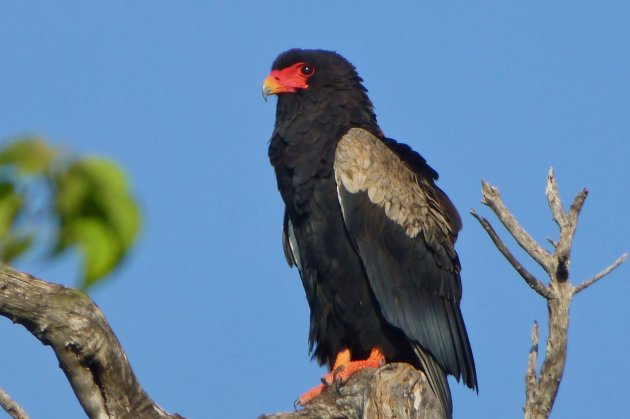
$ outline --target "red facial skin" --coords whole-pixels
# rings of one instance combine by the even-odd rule
[[[307,81],[315,72],[314,67],[304,62],[300,62],[279,70],[273,70],[265,80],[263,86],[263,97],[270,95],[275,95],[283,93],[294,93],[301,89],[306,89],[309,87]]]

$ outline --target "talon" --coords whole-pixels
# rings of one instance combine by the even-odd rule
[[[321,377],[321,383],[327,386],[331,385],[334,381],[334,376],[333,372],[331,372]]]
[[[342,393],[341,392],[341,387],[344,382],[339,378],[337,378],[334,383],[335,383],[335,389],[338,394]]]
[[[324,392],[328,386],[323,383],[313,388],[299,397],[294,404],[294,408],[297,405],[302,407],[309,403]]]
[[[340,386],[346,382],[353,374],[365,368],[377,368],[385,364],[385,358],[382,352],[377,348],[373,348],[367,360],[351,361],[350,351],[346,349],[340,352],[337,356],[334,364],[330,372],[321,377],[321,384],[313,388],[299,397],[294,403],[294,407],[297,411],[299,407],[303,407],[327,390],[334,383],[336,391],[340,391]]]

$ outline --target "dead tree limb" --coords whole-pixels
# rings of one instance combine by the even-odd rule
[[[184,419],[178,415],[170,415],[154,403],[140,386],[117,339],[100,310],[86,294],[81,291],[46,282],[3,265],[0,269],[0,314],[25,327],[43,343],[52,347],[79,401],[90,418],[163,418]],[[424,374],[407,364],[390,364],[376,370],[367,370],[356,374],[347,383],[336,388],[332,387],[304,409],[294,412],[263,416],[270,419],[339,417],[385,418],[398,417],[426,419],[442,417],[441,404],[429,385]]]
[[[304,409],[292,412],[263,415],[258,419],[308,419],[331,418],[357,418],[374,419],[397,418],[422,419],[433,419],[443,417],[442,407],[439,400],[432,390],[424,374],[408,364],[396,363],[386,365],[376,370],[368,369],[359,372],[351,377],[348,382],[336,388],[332,387],[310,403]]]
[[[617,267],[627,259],[626,253],[611,265],[590,279],[583,282],[576,287],[569,282],[570,252],[579,214],[589,193],[585,188],[577,194],[568,212],[564,211],[553,169],[550,169],[547,180],[546,195],[553,218],[560,230],[559,241],[549,240],[554,248],[553,254],[544,249],[520,226],[503,202],[498,189],[482,180],[482,203],[491,209],[518,243],[549,275],[551,281],[546,285],[526,270],[501,240],[487,220],[481,217],[471,210],[471,214],[478,220],[500,251],[525,280],[529,286],[546,299],[549,316],[549,331],[544,359],[540,372],[536,374],[536,364],[538,353],[538,326],[535,322],[532,332],[532,345],[529,356],[526,377],[526,398],[524,410],[526,419],[539,419],[548,418],[553,406],[562,378],[566,360],[569,320],[569,307],[573,296],[597,281]]]
[[[13,419],[29,419],[28,415],[25,412],[18,403],[11,399],[11,398],[4,390],[0,389],[0,407],[6,411]]]
[[[178,415],[170,415],[153,402],[139,384],[120,344],[101,311],[87,295],[81,291],[46,282],[3,265],[0,269],[0,314],[23,326],[44,344],[51,346],[82,407],[90,418],[183,418]]]

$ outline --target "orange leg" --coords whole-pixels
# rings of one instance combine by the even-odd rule
[[[315,398],[321,394],[334,382],[343,383],[347,381],[353,374],[364,368],[376,368],[385,364],[385,358],[382,352],[377,348],[373,348],[368,359],[357,361],[351,361],[351,354],[349,349],[342,350],[337,356],[333,367],[330,372],[322,377],[322,383],[302,395],[295,402],[296,406],[304,406],[309,403]]]
[[[298,398],[295,403],[296,406],[304,406],[309,403],[314,399],[321,394],[327,389],[329,380],[333,381],[333,371],[349,363],[351,358],[351,355],[349,349],[345,349],[339,352],[335,360],[333,367],[330,372],[321,379],[322,383],[305,393]]]
[[[322,383],[303,394],[295,401],[294,405],[296,409],[300,406],[304,406],[323,393],[327,389],[328,385]]]
[[[335,376],[335,372],[342,369],[347,365],[351,363],[351,354],[349,349],[345,349],[340,352],[337,356],[334,364],[330,372],[321,378],[322,383],[327,386],[333,383]]]
[[[385,357],[379,348],[372,348],[370,355],[366,360],[351,361],[334,368],[332,372],[324,377],[328,385],[330,385],[334,382],[344,383],[355,373],[365,368],[377,368],[385,364]]]

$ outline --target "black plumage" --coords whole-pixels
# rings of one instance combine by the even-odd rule
[[[332,365],[339,351],[349,348],[354,359],[366,358],[374,347],[380,348],[388,361],[407,362],[425,371],[433,388],[443,402],[446,416],[451,416],[451,400],[446,375],[451,374],[471,388],[477,388],[474,360],[459,305],[461,298],[460,265],[454,245],[462,221],[448,197],[435,184],[437,174],[420,155],[405,145],[385,137],[377,123],[372,104],[354,67],[340,55],[327,51],[294,49],[281,54],[272,65],[272,73],[265,82],[264,94],[278,94],[275,128],[270,141],[269,156],[276,173],[279,191],[286,206],[283,229],[283,242],[287,262],[298,267],[311,311],[309,341],[313,356],[322,364]]]

